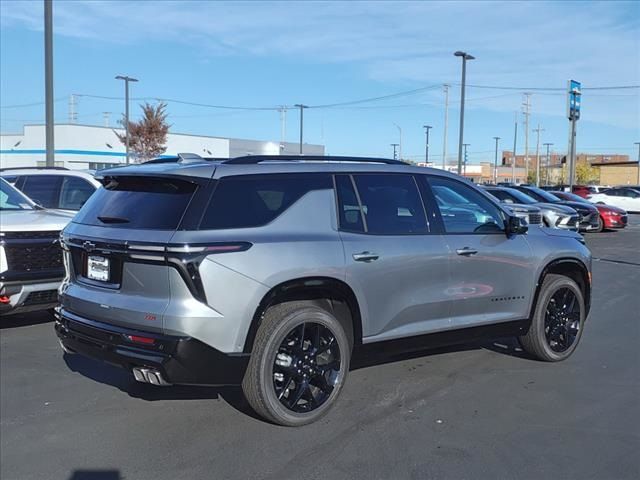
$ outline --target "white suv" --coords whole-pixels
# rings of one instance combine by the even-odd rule
[[[4,169],[0,171],[0,176],[20,190],[38,204],[46,208],[76,212],[82,207],[95,190],[99,188],[100,184],[90,173],[58,167],[23,167],[25,168]]]

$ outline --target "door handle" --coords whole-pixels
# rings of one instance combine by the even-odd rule
[[[477,254],[478,252],[477,250],[469,248],[470,247],[463,247],[465,248],[457,249],[456,252],[459,255],[465,256],[469,256]]]
[[[363,262],[369,262],[377,260],[380,256],[377,254],[366,251],[363,252],[359,253],[355,253],[352,255],[354,260],[356,261]]]

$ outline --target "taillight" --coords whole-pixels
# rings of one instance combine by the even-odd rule
[[[124,335],[125,338],[131,342],[141,344],[148,345],[152,345],[155,343],[155,339],[153,338],[135,335]]]

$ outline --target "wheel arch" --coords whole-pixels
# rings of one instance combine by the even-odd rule
[[[541,288],[545,278],[549,274],[555,274],[567,276],[576,282],[580,288],[584,296],[585,302],[586,314],[588,314],[590,309],[591,295],[591,279],[589,271],[585,264],[580,260],[573,258],[559,258],[548,263],[543,269],[538,279],[532,304],[530,308],[529,319],[531,319],[535,310]]]
[[[246,337],[243,352],[248,354],[252,351],[254,341],[264,313],[271,306],[290,301],[309,301],[321,308],[325,309],[334,315],[344,325],[351,342],[354,346],[362,343],[362,322],[359,304],[356,296],[350,286],[343,281],[331,277],[313,276],[293,279],[283,282],[273,287],[264,296],[255,311]]]

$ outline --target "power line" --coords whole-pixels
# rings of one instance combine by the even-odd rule
[[[4,109],[17,108],[24,108],[28,107],[44,105],[46,103],[43,101],[39,101],[41,102],[37,102],[25,104],[3,105],[0,108]],[[54,102],[59,102],[67,99],[67,97],[60,97],[56,99],[54,99]]]
[[[307,108],[330,108],[344,106],[383,100],[405,96],[413,95],[425,91],[440,88],[440,84],[434,85],[387,95],[377,97],[373,97],[362,99],[342,102],[330,104],[316,105],[310,106]]]

